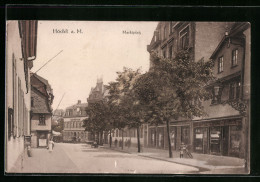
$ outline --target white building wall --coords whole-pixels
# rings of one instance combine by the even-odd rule
[[[26,94],[26,86],[24,70],[24,63],[21,59],[22,57],[21,46],[21,42],[18,25],[18,21],[7,21],[6,32],[6,70],[5,68],[6,74],[6,103],[5,107],[6,112],[5,119],[6,123],[5,134],[5,144],[6,142],[5,149],[5,168],[8,173],[17,164],[21,164],[19,160],[20,160],[24,150],[24,136],[22,132],[20,136],[18,136],[18,127],[14,128],[16,129],[17,137],[12,137],[8,140],[8,125],[7,118],[8,120],[7,114],[8,108],[13,108],[14,110],[14,122],[16,126],[19,126],[18,115],[18,102],[17,103],[15,109],[13,103],[13,79],[15,80],[16,86],[16,92],[15,94],[18,101],[18,98],[18,77],[21,81],[21,89],[24,94],[24,103],[27,110],[27,122],[26,120],[27,131],[26,135],[30,134],[30,124],[29,120],[30,112],[29,114],[30,108],[30,90]],[[16,60],[16,73],[15,78],[13,75],[13,59]],[[22,118],[20,118],[20,121],[23,121]]]

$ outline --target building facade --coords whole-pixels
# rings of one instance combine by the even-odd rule
[[[32,134],[31,143],[31,147],[35,148],[40,147],[47,147],[49,141],[51,137],[51,133],[52,113],[52,108],[51,106],[54,98],[53,93],[53,92],[50,85],[47,80],[34,73],[31,73],[31,136]]]
[[[208,116],[201,118],[195,118],[192,120],[182,118],[177,121],[173,119],[170,123],[170,137],[173,150],[178,150],[182,142],[189,146],[190,150],[200,153],[222,155],[240,157],[245,157],[245,146],[248,140],[248,125],[249,119],[246,119],[239,111],[239,107],[244,99],[249,100],[250,86],[250,34],[249,25],[244,23],[226,22],[159,22],[151,42],[147,47],[148,52],[155,51],[162,57],[169,58],[174,58],[176,52],[185,49],[191,50],[191,54],[195,61],[203,58],[205,61],[213,59],[215,63],[214,70],[214,74],[218,81],[211,83],[208,87],[209,91],[213,94],[213,99],[202,103]],[[148,133],[146,141],[144,145],[148,147],[154,147],[164,149],[168,148],[166,129],[164,124],[159,126],[148,126]],[[154,67],[151,62],[150,68]],[[217,93],[213,92],[218,89]]]
[[[64,142],[87,142],[89,139],[90,141],[90,135],[85,129],[83,126],[85,118],[86,119],[87,119],[86,108],[89,105],[86,103],[81,103],[80,99],[79,101],[78,99],[78,103],[69,107],[66,108],[65,114],[63,118],[64,118],[64,129],[62,133]]]
[[[213,70],[216,80],[208,85],[209,92],[212,92],[212,99],[202,103],[208,116],[200,119],[194,119],[193,124],[193,131],[194,137],[193,141],[194,151],[201,153],[212,154],[245,158],[247,154],[247,147],[249,131],[250,121],[248,117],[248,111],[250,95],[250,58],[245,56],[250,54],[250,37],[248,32],[250,32],[250,25],[247,23],[234,23],[222,38],[212,55],[211,58],[214,62],[214,70]]]
[[[29,138],[30,140],[30,126],[31,94],[29,70],[33,67],[33,61],[36,57],[37,29],[37,21],[6,21],[6,53],[5,76],[6,85],[5,89],[6,97],[5,111],[6,109],[5,120],[5,172],[14,172],[19,171],[22,167],[22,163],[26,148],[30,143]]]

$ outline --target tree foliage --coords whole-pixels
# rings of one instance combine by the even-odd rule
[[[205,85],[214,78],[212,73],[213,63],[211,60],[206,62],[202,59],[195,62],[192,58],[191,54],[188,50],[177,52],[175,59],[169,59],[161,58],[154,53],[151,54],[151,60],[154,65],[149,72],[146,73],[139,77],[134,86],[137,95],[140,100],[147,105],[149,105],[152,116],[158,118],[160,122],[165,117],[169,115],[177,120],[180,117],[192,118],[194,116],[201,116],[206,114],[203,110],[201,103],[202,100],[206,100],[210,98],[209,92],[205,89]],[[162,112],[166,110],[167,112]]]

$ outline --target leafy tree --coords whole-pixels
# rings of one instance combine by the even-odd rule
[[[169,124],[171,118],[177,120],[182,117],[191,119],[195,116],[199,117],[207,113],[204,112],[200,101],[209,99],[211,96],[204,86],[213,78],[212,72],[213,64],[212,60],[206,62],[202,59],[198,61],[194,61],[189,50],[185,50],[177,53],[175,59],[169,59],[160,57],[154,52],[151,53],[151,60],[154,66],[149,71],[138,78],[134,85],[135,94],[137,95],[138,99],[148,107],[149,122],[153,124],[160,124],[166,122],[168,143],[169,147],[169,157],[172,158],[172,153],[170,137]]]
[[[125,127],[138,129],[137,130],[138,146],[138,152],[140,152],[140,131],[139,129],[142,124],[142,119],[141,114],[142,108],[134,94],[133,87],[133,85],[136,80],[141,74],[140,68],[136,70],[136,71],[129,68],[124,68],[122,72],[117,72],[118,76],[116,80],[116,82],[111,82],[109,87],[110,89],[110,95],[109,99],[110,103],[114,105],[117,109],[116,115],[117,119],[115,123],[116,123],[116,127],[121,129],[122,131],[122,141],[124,141],[123,136],[123,130]],[[112,115],[115,114],[114,112]],[[123,149],[123,144],[122,147]]]
[[[107,108],[107,104],[103,101],[99,101],[101,102],[97,102],[90,105],[86,108],[86,112],[88,116],[88,117],[85,121],[84,119],[84,124],[85,130],[90,132],[93,134],[98,134],[99,143],[101,143],[100,139],[100,135],[104,132],[102,131],[107,131],[108,127],[107,117],[108,115]]]

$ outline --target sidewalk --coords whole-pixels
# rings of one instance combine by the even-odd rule
[[[79,171],[73,162],[67,156],[63,149],[58,146],[55,145],[54,149],[51,153],[45,148],[33,148],[31,149],[32,153],[32,157],[30,157],[26,156],[24,159],[23,166],[21,171],[15,171],[18,173],[78,173]]]
[[[192,153],[193,157],[193,159],[189,158],[184,155],[184,158],[179,158],[179,152],[177,151],[172,151],[173,155],[173,158],[169,158],[169,154],[168,150],[149,148],[141,148],[141,153],[137,153],[137,147],[131,147],[129,148],[124,146],[122,151],[122,149],[118,147],[116,149],[115,146],[109,147],[109,144],[107,144],[102,147],[105,149],[115,150],[117,151],[124,152],[137,155],[140,156],[151,158],[159,160],[162,160],[179,164],[182,164],[190,166],[199,168],[201,174],[247,174],[244,169],[244,159],[237,158],[233,157],[222,156],[210,155],[204,154]]]

